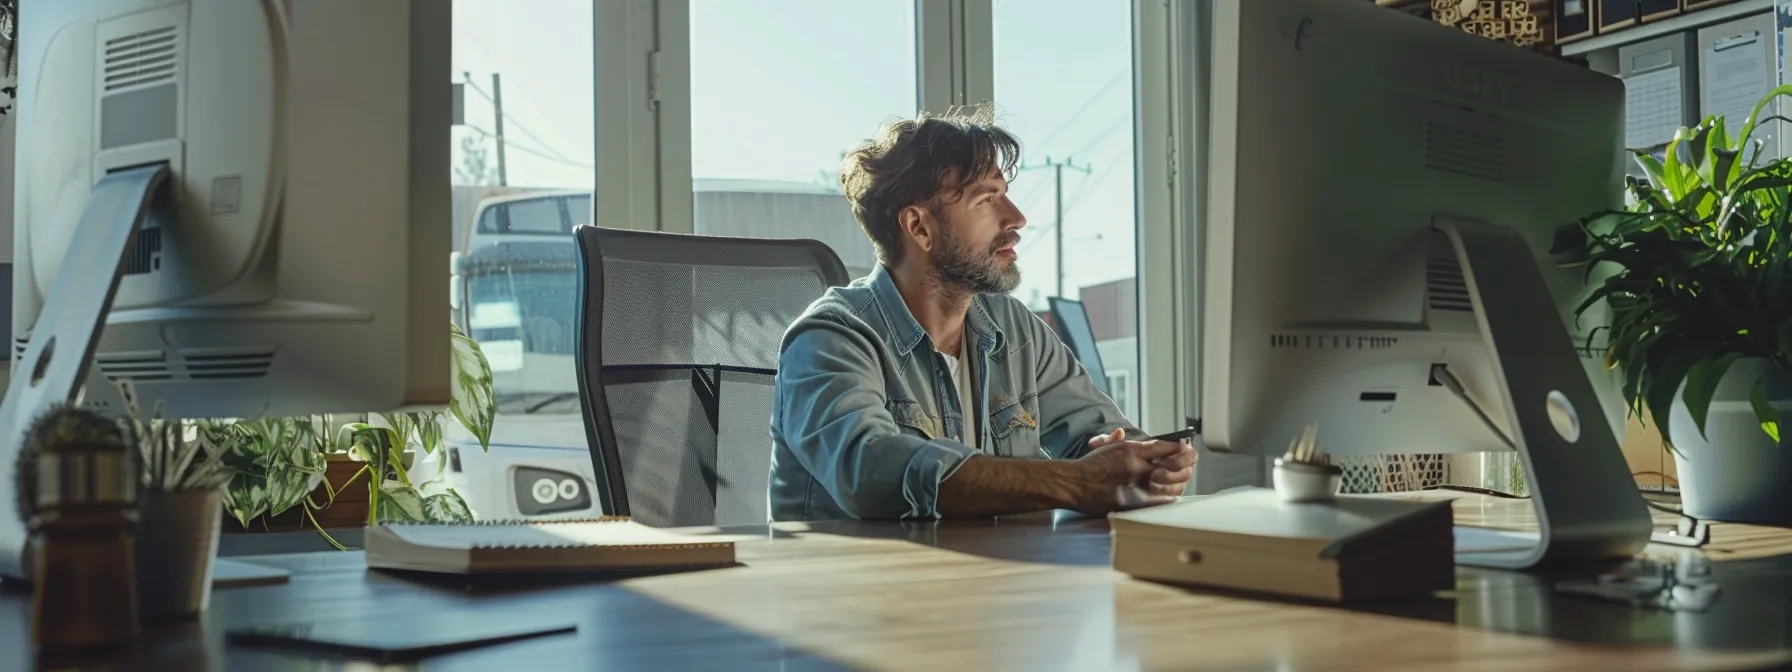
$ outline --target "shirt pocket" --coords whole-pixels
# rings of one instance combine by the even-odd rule
[[[1040,457],[1045,455],[1041,448],[1035,400],[1030,399],[1023,402],[1012,402],[995,409],[990,414],[990,434],[997,455],[1015,457]]]
[[[918,402],[906,400],[891,400],[886,404],[890,414],[902,433],[928,440],[936,440],[940,435],[940,422],[925,411]]]

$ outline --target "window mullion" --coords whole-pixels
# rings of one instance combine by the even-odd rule
[[[993,45],[993,0],[916,0],[917,99],[922,110],[941,114],[955,106],[994,100]]]

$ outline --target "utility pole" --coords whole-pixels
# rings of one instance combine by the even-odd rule
[[[497,146],[496,154],[498,186],[507,186],[506,147],[504,132],[504,115],[502,109],[502,103],[501,82],[499,73],[495,72],[491,75],[492,93],[492,99],[494,110],[495,139]]]
[[[1088,174],[1092,173],[1092,166],[1086,163],[1080,166],[1075,164],[1074,159],[1067,159],[1055,162],[1048,155],[1042,164],[1025,167],[1021,170],[1026,170],[1050,168],[1054,173],[1054,227],[1056,262],[1056,296],[1064,298],[1064,282],[1066,274],[1064,264],[1064,246],[1065,242],[1063,208],[1063,171],[1067,168]]]

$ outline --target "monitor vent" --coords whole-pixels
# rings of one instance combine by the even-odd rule
[[[94,362],[106,377],[114,382],[123,381],[158,381],[171,379],[173,375],[169,369],[165,353],[158,351],[110,352],[96,355]]]
[[[28,346],[28,336],[17,336],[14,341],[14,361],[22,359]]]
[[[171,82],[175,81],[178,67],[179,33],[176,26],[169,25],[106,40],[104,51],[104,90],[109,92],[121,89]]]
[[[266,377],[273,361],[275,352],[271,347],[258,348],[229,348],[183,349],[180,353],[190,378],[196,380],[239,379],[250,379]]]
[[[1392,337],[1325,334],[1271,334],[1270,339],[1270,347],[1281,349],[1337,349],[1370,350],[1390,348],[1398,344],[1398,338]]]
[[[1427,121],[1424,126],[1425,144],[1425,164],[1427,168],[1460,175],[1494,181],[1503,181],[1504,171],[1504,138],[1486,133],[1466,130],[1432,121]]]
[[[136,232],[134,243],[124,261],[123,271],[124,275],[135,275],[160,270],[160,255],[162,248],[162,232],[160,228],[139,228]]]
[[[1427,259],[1426,272],[1427,304],[1431,310],[1466,312],[1473,312],[1472,300],[1460,264],[1454,259],[1434,259]]]
[[[117,351],[97,354],[94,361],[104,375],[113,381],[221,380],[262,378],[267,376],[273,360],[274,348],[218,348],[184,349],[179,351],[180,367],[173,367],[164,351]],[[15,349],[23,352],[23,341],[15,341]]]

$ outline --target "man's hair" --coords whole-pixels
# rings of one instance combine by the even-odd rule
[[[854,214],[877,249],[880,260],[887,265],[899,262],[902,252],[898,214],[908,206],[921,205],[932,208],[960,197],[966,188],[998,171],[1011,180],[1021,152],[1017,139],[994,124],[989,106],[954,110],[944,115],[926,115],[885,123],[876,136],[861,142],[844,156],[839,182]]]

